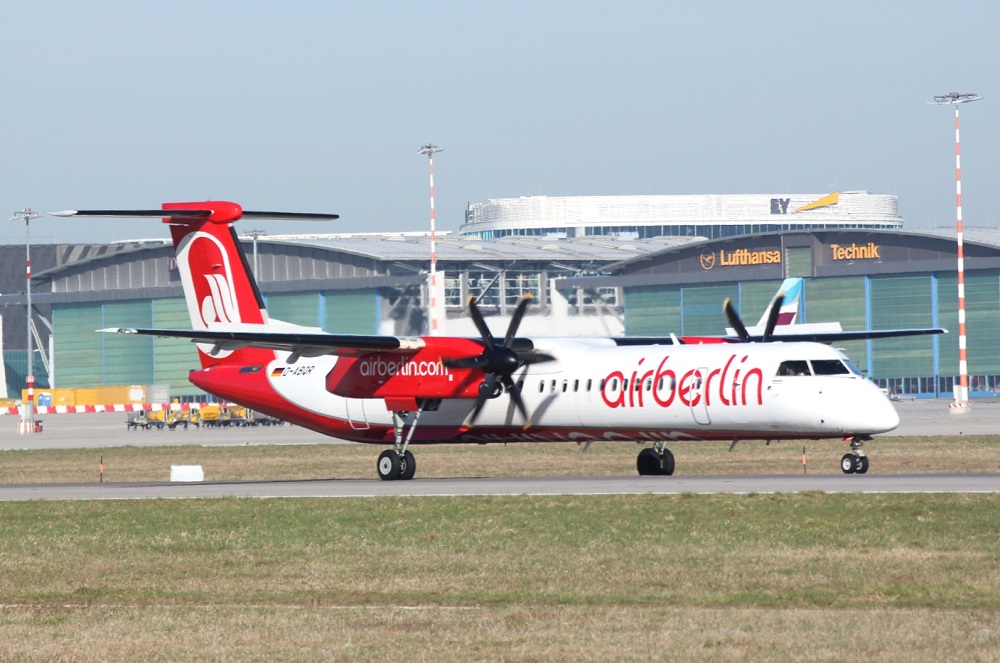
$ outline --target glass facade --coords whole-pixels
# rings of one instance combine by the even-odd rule
[[[574,227],[559,226],[526,228],[506,228],[465,232],[464,236],[475,237],[485,240],[492,240],[510,236],[553,236],[557,237],[580,236],[621,236],[644,239],[662,236],[685,237],[701,237],[709,239],[720,239],[739,236],[785,231],[845,229],[877,229],[898,230],[900,225],[893,223],[869,223],[762,223],[728,224],[711,223],[695,224],[629,225],[617,225]]]

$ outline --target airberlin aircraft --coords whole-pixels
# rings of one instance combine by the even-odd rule
[[[852,450],[841,459],[844,473],[865,473],[869,466],[862,442],[898,426],[899,418],[888,398],[839,351],[825,343],[840,340],[941,333],[941,328],[853,332],[773,333],[782,308],[782,295],[776,296],[761,334],[749,332],[728,300],[723,307],[735,333],[715,337],[528,338],[515,335],[530,298],[520,300],[503,339],[494,338],[473,299],[468,308],[481,337],[338,335],[270,319],[232,225],[241,218],[336,219],[335,215],[243,211],[235,202],[164,203],[161,210],[99,210],[58,212],[57,216],[161,217],[171,230],[192,329],[107,329],[103,332],[191,339],[197,346],[201,367],[189,373],[191,382],[213,395],[336,438],[390,446],[377,458],[377,474],[383,480],[412,479],[417,467],[411,444],[470,443],[631,441],[645,445],[636,462],[640,475],[671,475],[676,464],[668,446],[677,441],[713,440],[845,439]]]

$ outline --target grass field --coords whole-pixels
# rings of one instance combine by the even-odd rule
[[[878,661],[1000,660],[1000,495],[806,495],[399,498],[262,500],[250,499],[0,503],[0,661],[275,660],[739,660]],[[0,468],[8,482],[95,481],[101,455],[110,481],[165,480],[171,463],[202,463],[209,479],[373,477],[377,446],[317,445],[292,447],[163,447],[68,451],[0,452]],[[596,443],[586,455],[571,444],[417,448],[418,476],[632,475],[637,446]],[[726,443],[677,444],[679,474],[802,473],[802,445],[807,447],[810,472],[834,473],[846,443],[742,443],[730,454]],[[1000,471],[998,437],[898,438],[868,444],[873,472]]]
[[[716,660],[998,660],[1000,645],[1000,495],[869,496],[804,494],[789,496],[644,496],[255,500],[245,499],[115,502],[0,503],[4,531],[0,551],[0,660],[635,660],[665,658]]]

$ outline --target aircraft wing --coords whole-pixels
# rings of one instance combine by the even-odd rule
[[[356,356],[372,352],[385,352],[412,353],[426,346],[422,338],[416,337],[379,336],[369,335],[346,335],[277,331],[236,331],[118,328],[99,329],[98,332],[151,336],[163,338],[175,338],[188,339],[193,342],[214,345],[211,354],[248,347],[262,348],[293,353],[299,356],[312,357],[325,355]]]
[[[905,328],[888,330],[830,331],[817,330],[797,332],[793,331],[775,331],[769,342],[804,342],[831,343],[861,340],[869,340],[900,337],[931,335],[949,333],[945,328]],[[611,339],[619,346],[693,344],[717,342],[765,342],[761,334],[750,334],[746,340],[735,334],[726,335],[704,335],[696,336],[684,335],[664,337],[615,337]]]
[[[249,347],[261,348],[292,353],[298,357],[314,357],[326,355],[349,356],[359,356],[373,352],[412,354],[428,345],[422,337],[407,337],[345,334],[330,334],[319,332],[275,331],[241,331],[122,328],[108,328],[96,331],[107,333],[113,333],[187,339],[195,343],[212,344],[213,348],[209,354]],[[536,348],[530,339],[519,337],[514,339],[511,348],[517,352],[530,353]]]
[[[906,328],[902,329],[880,330],[795,332],[775,332],[771,339],[773,341],[832,343],[859,340],[869,340],[900,337],[931,335],[948,333],[948,329],[940,328]],[[758,341],[763,340],[758,336],[751,336],[751,341]],[[738,341],[738,336],[733,338]]]

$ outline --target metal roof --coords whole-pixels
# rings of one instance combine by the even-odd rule
[[[662,237],[643,239],[615,236],[589,236],[570,238],[557,238],[530,236],[511,236],[491,241],[439,232],[436,238],[436,252],[438,261],[470,262],[479,261],[587,261],[616,262],[678,246],[700,238]],[[373,233],[365,234],[305,235],[285,236],[270,235],[257,241],[292,244],[325,248],[375,259],[393,261],[428,261],[430,254],[430,233]]]

